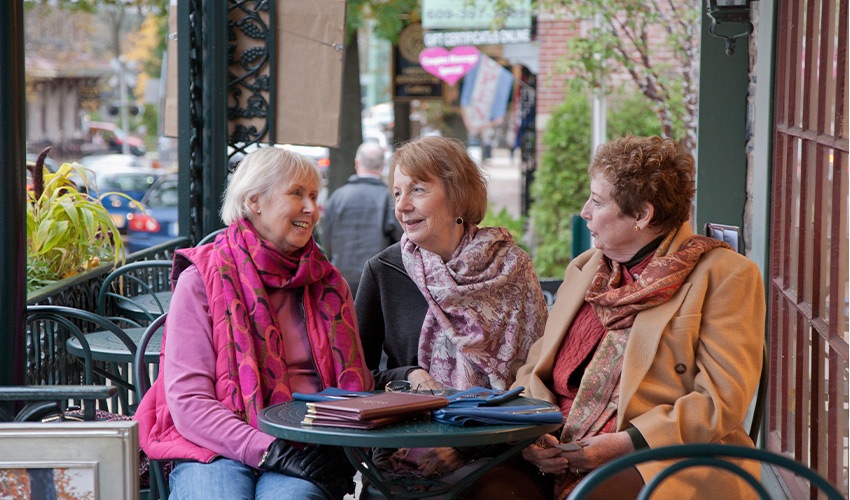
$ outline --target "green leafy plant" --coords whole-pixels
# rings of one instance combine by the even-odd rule
[[[56,173],[45,173],[43,166],[44,151],[36,164],[33,174],[33,187],[27,192],[27,292],[98,266],[102,260],[113,260],[113,266],[124,260],[124,246],[112,218],[101,202],[104,197],[115,194],[134,200],[123,193],[101,193],[98,199],[86,193],[94,192],[89,173],[80,164],[63,164]],[[77,176],[87,192],[82,192],[72,179]]]
[[[571,257],[571,216],[580,212],[588,196],[590,180],[587,171],[591,155],[591,109],[589,96],[582,92],[571,92],[550,117],[543,138],[545,149],[531,189],[532,203],[530,211],[534,229],[534,265],[540,277],[561,277]],[[658,135],[662,129],[652,110],[641,95],[615,94],[610,97],[607,115],[607,136],[613,138],[627,134],[640,135]]]

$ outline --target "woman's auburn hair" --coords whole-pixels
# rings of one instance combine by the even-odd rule
[[[258,149],[250,153],[242,159],[230,179],[223,195],[223,204],[220,212],[221,220],[228,226],[238,220],[247,218],[251,211],[247,202],[255,195],[261,198],[267,196],[270,191],[280,183],[287,180],[292,181],[304,178],[315,180],[317,187],[321,186],[319,171],[313,160],[305,156],[279,147],[267,146]]]
[[[487,207],[487,180],[483,172],[467,153],[463,144],[459,140],[436,136],[427,136],[406,143],[395,151],[391,159],[389,179],[389,188],[393,191],[395,168],[398,167],[403,174],[420,181],[427,182],[439,180],[447,196],[449,208],[466,222],[473,224],[479,224],[485,216]]]
[[[695,192],[695,170],[693,157],[687,149],[672,139],[655,136],[648,137],[627,135],[613,140],[599,147],[588,169],[590,177],[600,174],[612,185],[611,195],[624,215],[638,217],[641,203],[648,202],[654,207],[654,215],[648,226],[660,229],[664,234],[674,231],[689,219],[692,202]]]

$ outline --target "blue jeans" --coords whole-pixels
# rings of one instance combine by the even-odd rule
[[[261,472],[240,462],[224,458],[220,458],[208,464],[196,462],[181,462],[176,464],[169,477],[170,491],[169,500],[284,500],[289,499],[328,500],[320,488],[309,481],[272,472]]]

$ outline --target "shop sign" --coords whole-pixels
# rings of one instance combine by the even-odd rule
[[[407,26],[400,35],[398,44],[394,46],[393,57],[393,99],[400,101],[418,99],[437,99],[442,98],[442,81],[434,75],[425,70],[419,63],[419,57],[425,47],[422,38],[423,31],[420,23],[415,23]]]
[[[426,32],[423,37],[425,47],[451,47],[467,45],[502,45],[528,43],[532,42],[532,32],[531,28],[521,28],[517,29],[479,30],[453,31],[436,31]]]
[[[429,48],[422,51],[419,58],[420,65],[428,72],[436,76],[450,85],[453,85],[474,67],[478,63],[480,53],[475,47],[467,46],[453,47],[450,52],[442,47]]]
[[[437,29],[444,30],[486,30],[492,28],[493,19],[501,18],[500,27],[505,28],[531,28],[532,9],[531,0],[514,0],[510,10],[506,12],[496,11],[491,0],[475,0],[471,2],[455,0],[422,0],[422,25],[424,29],[429,30]]]

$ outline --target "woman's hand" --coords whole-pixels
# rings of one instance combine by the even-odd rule
[[[410,383],[411,388],[417,391],[420,391],[428,389],[438,391],[442,391],[445,387],[443,384],[437,381],[424,369],[417,369],[412,371],[408,374],[407,378]]]
[[[569,472],[586,473],[620,456],[633,452],[634,448],[632,441],[625,431],[608,434],[602,434],[581,440],[577,443],[583,446],[581,450],[572,452],[563,452],[563,456],[569,461]]]
[[[419,465],[419,469],[422,473],[423,477],[429,477],[435,473],[445,474],[453,471],[464,465],[463,457],[459,451],[454,448],[448,447],[442,447],[438,448],[433,448],[428,450],[418,457],[417,462]]]
[[[554,447],[558,442],[557,438],[549,434],[545,434],[533,444],[522,450],[523,458],[536,466],[541,473],[563,474],[568,471],[569,463],[562,450]]]

